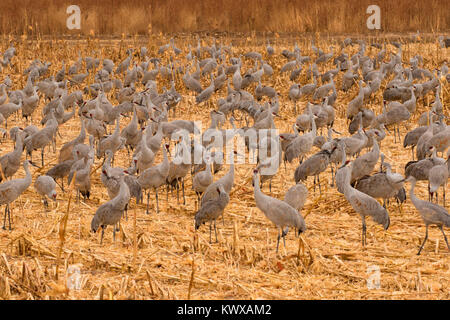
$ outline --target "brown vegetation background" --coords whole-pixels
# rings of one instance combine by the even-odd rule
[[[370,4],[380,5],[381,11],[381,22],[382,32],[445,32],[450,31],[450,1],[446,0],[415,1],[407,0],[233,0],[128,0],[0,0],[0,34],[38,34],[52,35],[93,33],[104,35],[125,35],[146,34],[150,32],[162,32],[166,33],[185,32],[221,31],[230,32],[317,32],[334,34],[341,33],[363,33],[376,32],[367,29],[366,22],[369,15],[365,11]],[[66,29],[66,8],[72,4],[77,4],[81,10],[81,31],[70,30]]]

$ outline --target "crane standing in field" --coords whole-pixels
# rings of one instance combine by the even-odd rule
[[[14,202],[31,184],[32,180],[32,177],[28,167],[30,162],[26,160],[22,163],[26,174],[25,178],[21,179],[16,179],[5,182],[0,185],[0,205],[6,204],[3,227],[6,231],[6,218],[8,217],[9,226],[9,230],[11,230],[11,212],[9,207],[10,203]]]
[[[297,229],[299,235],[306,230],[306,225],[304,220],[300,213],[297,210],[287,203],[283,201],[263,194],[260,188],[260,181],[258,170],[254,170],[253,180],[254,194],[256,205],[273,224],[279,229],[278,234],[276,251],[278,254],[279,241],[282,236],[284,244],[285,246],[285,237],[288,231],[288,227],[293,227]]]
[[[212,223],[214,220],[214,228],[216,240],[217,243],[217,236],[216,221],[219,216],[224,214],[222,213],[230,200],[228,193],[227,193],[224,188],[222,184],[217,187],[217,191],[220,197],[211,199],[205,202],[197,212],[195,215],[195,229],[199,229],[200,225],[208,221],[210,222],[210,244],[211,242],[211,233]]]
[[[361,216],[362,220],[362,245],[365,246],[366,244],[366,224],[365,220],[366,216],[372,217],[374,221],[380,224],[387,230],[390,224],[390,219],[387,210],[378,203],[378,201],[364,193],[357,190],[350,185],[350,181],[352,172],[352,164],[350,164],[348,160],[347,162],[344,175],[344,195],[347,200],[356,212]]]
[[[446,236],[443,229],[443,226],[450,227],[450,216],[446,210],[442,207],[436,204],[426,201],[420,199],[415,196],[414,191],[416,180],[412,175],[406,181],[411,182],[410,195],[411,200],[416,208],[419,212],[425,224],[426,228],[426,232],[424,240],[417,254],[420,255],[425,243],[428,238],[428,229],[429,225],[434,225],[438,226],[442,233],[444,237],[447,247],[450,252],[450,247]]]

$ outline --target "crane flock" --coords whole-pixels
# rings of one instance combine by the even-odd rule
[[[0,205],[5,205],[3,228],[12,228],[10,205],[33,183],[29,165],[42,168],[51,165],[44,162],[46,149],[58,155],[57,160],[46,172],[35,179],[34,188],[47,209],[47,198],[57,202],[57,186],[64,193],[64,180],[75,188],[78,201],[89,201],[94,169],[99,164],[101,182],[110,199],[92,212],[91,232],[102,229],[101,244],[106,226],[112,225],[114,234],[133,197],[139,205],[146,199],[146,213],[150,214],[150,194],[155,193],[155,214],[161,214],[158,191],[176,189],[178,205],[180,189],[184,201],[196,201],[195,230],[205,223],[210,222],[210,243],[213,224],[217,242],[216,219],[225,216],[235,182],[235,167],[241,165],[230,159],[245,157],[245,153],[257,155],[252,177],[255,205],[278,230],[276,251],[291,227],[307,238],[308,226],[301,212],[312,191],[307,187],[308,177],[313,177],[313,192],[322,193],[324,172],[331,171],[331,187],[345,199],[362,221],[362,245],[366,246],[366,218],[370,217],[385,230],[395,223],[388,211],[389,200],[406,201],[408,196],[425,223],[427,233],[417,254],[420,254],[428,237],[428,225],[439,226],[450,249],[443,227],[450,227],[450,218],[445,202],[446,186],[450,169],[450,128],[447,124],[448,112],[443,95],[448,93],[450,76],[446,62],[437,70],[426,69],[419,53],[406,62],[400,42],[393,47],[386,40],[381,44],[352,39],[338,40],[325,52],[312,40],[310,48],[300,48],[296,42],[292,52],[288,48],[278,54],[268,41],[264,51],[239,52],[236,48],[213,39],[211,46],[177,48],[174,37],[151,55],[146,47],[128,49],[123,61],[104,56],[81,56],[70,65],[62,60],[61,69],[52,74],[50,67],[55,61],[43,62],[37,56],[23,72],[27,84],[21,89],[10,77],[17,53],[13,43],[4,53],[3,81],[0,85],[0,125],[4,125],[3,134],[14,142],[14,149],[1,155]],[[391,134],[399,148],[411,148],[411,161],[405,164],[405,175],[394,172],[392,163],[385,162],[383,139]],[[264,182],[268,181],[271,194],[273,177],[277,175],[282,163],[299,164],[291,174],[294,185],[287,187],[284,200],[263,193]],[[194,121],[177,116],[178,109],[185,109],[196,103],[210,118],[210,126],[203,131]],[[57,137],[67,139],[67,134],[58,129],[67,121],[78,118],[80,134],[58,147]],[[428,181],[429,200],[419,199],[415,194],[415,181]],[[230,151],[224,147],[235,137],[242,138],[246,149]],[[296,119],[289,126],[294,132],[277,132],[283,115]],[[114,167],[117,157],[127,157],[119,150],[126,150],[129,166]],[[336,130],[335,123],[342,118],[348,124],[348,134]],[[8,129],[8,119],[21,114],[20,125]],[[415,126],[414,120],[417,126],[402,138],[400,128],[408,124]],[[22,163],[26,174],[25,178],[14,178]],[[216,175],[227,163],[230,167],[219,180]],[[192,193],[184,187],[189,174],[192,180]],[[41,163],[33,161],[33,153],[41,150]],[[348,95],[348,105],[339,105],[336,100]],[[280,81],[288,84],[288,92],[282,92],[278,86]],[[280,68],[272,62],[274,57],[285,60]],[[404,183],[411,183],[410,193],[406,192]],[[446,50],[444,42],[440,40],[437,45]],[[438,196],[442,187],[441,207]],[[21,162],[24,149],[26,160]],[[431,96],[434,101],[426,105]]]

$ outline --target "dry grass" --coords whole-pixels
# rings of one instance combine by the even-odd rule
[[[308,228],[301,238],[296,238],[292,231],[287,237],[286,249],[281,243],[279,255],[275,254],[276,230],[255,206],[250,178],[253,165],[238,165],[230,203],[226,209],[224,226],[218,221],[218,243],[209,244],[208,226],[203,226],[195,233],[193,221],[196,197],[187,178],[187,205],[178,205],[175,196],[169,194],[169,201],[165,202],[165,194],[161,191],[160,214],[146,215],[144,206],[131,204],[128,221],[122,220],[122,232],[113,244],[111,227],[106,230],[103,246],[99,244],[99,234],[90,234],[90,222],[97,207],[108,199],[97,172],[92,175],[93,187],[90,201],[70,204],[65,232],[60,233],[71,194],[59,192],[57,203],[46,213],[32,186],[13,204],[13,232],[0,230],[0,299],[155,299],[370,299],[449,299],[450,257],[439,230],[431,227],[429,239],[420,257],[416,254],[425,231],[422,220],[409,199],[400,209],[394,201],[388,208],[391,218],[391,226],[387,232],[368,221],[367,247],[361,247],[361,221],[344,198],[332,187],[325,187],[321,193],[312,191],[312,180],[307,181],[310,193],[303,212]],[[59,40],[31,42],[24,37],[16,42],[18,55],[10,69],[3,70],[0,81],[9,73],[16,88],[23,88],[26,79],[21,72],[38,55],[41,60],[53,62],[50,70],[53,74],[60,69],[62,59],[68,64],[78,59],[78,50],[89,56],[94,49],[116,60],[124,56],[125,48],[145,44],[154,56],[158,46],[168,40],[161,38],[117,42],[94,40],[71,42]],[[419,52],[424,56],[426,68],[434,69],[450,54],[449,49],[440,50],[435,43],[405,44],[404,62]],[[295,117],[286,95],[291,82],[279,74],[273,84],[281,94],[281,118],[276,123],[281,132],[289,131]],[[388,136],[382,143],[382,150],[395,171],[403,173],[403,166],[410,158],[410,151],[393,142],[393,136]],[[179,117],[202,121],[209,125],[206,107],[194,105],[194,97],[187,94],[178,81],[177,86],[184,98],[177,111]],[[273,182],[272,196],[280,198],[293,183],[294,164],[280,170]],[[354,87],[348,94],[340,92],[336,105],[339,119],[336,123],[337,131],[346,132],[342,116],[348,101],[358,93]],[[79,121],[76,117],[59,129],[63,136],[57,140],[57,149],[79,133]],[[81,272],[81,290],[69,290],[66,286],[67,270],[70,265],[79,265]],[[366,286],[367,268],[372,265],[380,266],[382,288],[370,291]],[[263,50],[263,40],[250,37],[240,39],[236,51]],[[43,170],[33,169],[33,180],[56,162],[58,154],[48,151],[45,158],[46,166]],[[293,41],[277,38],[272,41],[277,52],[293,46]],[[450,102],[449,84],[443,83],[444,112],[449,115],[448,106]],[[122,150],[114,165],[128,166],[126,151]],[[267,60],[278,70],[285,59],[277,55]],[[380,113],[381,90],[369,106]],[[13,149],[11,141],[5,139],[1,144],[2,154]],[[299,40],[303,54],[311,54],[308,41]],[[420,198],[426,199],[426,187],[422,182],[417,190]],[[330,185],[330,170],[320,177],[324,185]],[[327,49],[331,43],[326,39],[320,39],[315,44]],[[195,43],[194,39],[179,40],[177,46],[186,50],[186,42]],[[400,129],[403,135],[416,125],[410,123]],[[422,100],[413,121],[425,108]],[[226,93],[222,91],[212,97],[214,102]],[[62,253],[58,269],[58,251],[62,243]],[[11,118],[10,126],[24,123]],[[302,98],[300,104],[302,110],[308,101]],[[230,43],[231,38],[221,38],[224,43]],[[4,40],[0,52],[8,45]],[[306,82],[303,70],[301,84]],[[370,56],[376,52],[368,47]],[[24,175],[22,168],[16,176]],[[34,117],[35,125],[41,119]],[[357,46],[348,51],[355,53]],[[160,86],[169,85],[161,80]],[[339,86],[342,75],[336,80]],[[150,203],[154,205],[154,193]],[[424,100],[434,101],[431,96]],[[41,99],[40,109],[45,105]]]
[[[445,32],[450,30],[450,11],[449,2],[444,0],[419,1],[401,0],[396,1],[380,0],[375,3],[370,0],[290,0],[208,0],[196,1],[174,0],[131,0],[127,1],[111,0],[77,0],[82,13],[81,33],[88,34],[92,29],[97,34],[110,35],[133,34],[147,34],[149,27],[155,32],[188,32],[211,31],[244,32],[303,32],[358,33],[368,33],[366,26],[366,10],[369,5],[376,4],[381,7],[382,31],[399,32],[414,32],[418,30],[425,32]],[[0,33],[31,34],[38,32],[42,34],[78,34],[78,31],[69,31],[66,27],[66,9],[74,1],[62,0],[34,1],[30,0],[2,0],[0,4]],[[28,26],[33,26],[33,31]]]

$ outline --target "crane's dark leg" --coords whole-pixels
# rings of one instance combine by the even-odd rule
[[[282,236],[285,249],[286,247],[286,245],[285,238],[287,234],[288,230],[288,228],[284,229],[286,230],[282,230]]]
[[[446,183],[444,183],[443,188],[443,206],[445,207],[446,206],[445,195]]]
[[[211,239],[212,229],[212,221],[210,221],[209,232],[210,230],[210,241],[209,241],[211,245],[212,241]]]
[[[102,245],[102,242],[103,240],[105,227],[102,226],[101,240],[100,245]]]
[[[158,198],[158,194],[157,190],[158,190],[156,187],[155,192],[156,196],[156,200],[157,208],[156,213],[159,213],[159,207]]]
[[[276,253],[278,253],[279,244],[280,238],[280,230],[278,229],[277,244],[276,249]]]
[[[5,207],[4,220],[3,229],[6,230],[6,224],[7,210],[7,204]]]
[[[115,244],[116,230],[116,226],[113,226],[113,241]]]
[[[41,165],[43,168],[44,164],[44,158],[43,160],[44,156],[44,151],[45,147],[44,146],[41,150]]]
[[[426,234],[423,242],[417,254],[418,255],[420,255],[421,251],[423,248],[426,241],[428,237],[428,225],[426,225]]]
[[[444,237],[444,239],[446,243],[448,250],[450,250],[450,247],[446,236],[443,229],[443,226],[440,226],[440,229]]]
[[[147,191],[147,205],[146,214],[149,214],[149,203],[150,193],[151,192]]]
[[[334,187],[334,177],[335,179],[334,173],[333,164],[329,165],[331,166],[331,172],[332,178],[331,187]]]
[[[186,205],[185,192],[185,190],[184,177],[182,179],[182,187],[183,201],[183,205]]]
[[[175,183],[176,183],[175,187],[176,187],[177,200],[177,204],[179,204],[179,187],[178,178],[177,178]]]
[[[321,189],[320,180],[320,176],[318,173],[317,178],[317,179],[319,187],[319,194],[321,194]]]
[[[218,242],[217,234],[216,223],[216,218],[214,221],[214,229],[215,233],[216,243]]]
[[[366,226],[365,217],[363,217],[362,220],[362,242],[363,248],[366,244]]]

